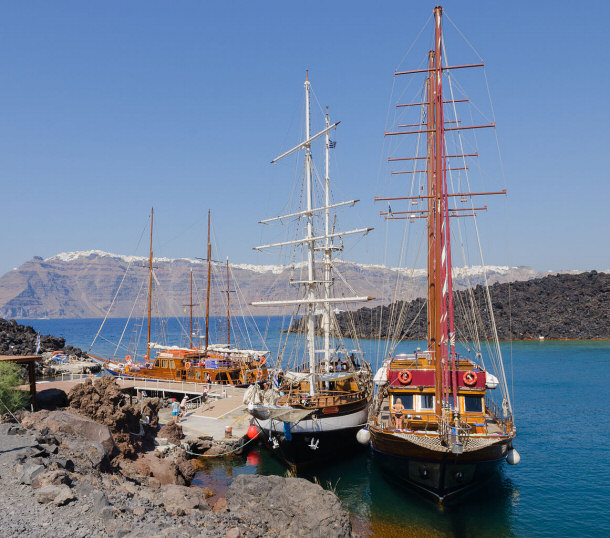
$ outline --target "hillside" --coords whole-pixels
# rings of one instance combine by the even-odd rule
[[[147,258],[93,251],[61,253],[46,259],[36,257],[0,277],[0,316],[7,318],[82,318],[103,317],[114,300],[109,317],[127,317],[133,309],[136,296],[140,299],[134,310],[135,315],[141,315],[145,310],[147,270]],[[156,271],[154,311],[156,315],[171,316],[184,316],[184,305],[189,303],[189,278],[192,269],[195,283],[194,303],[203,303],[207,266],[199,260],[185,259],[155,258]],[[271,300],[296,296],[298,290],[289,284],[290,277],[300,280],[304,265],[298,263],[294,266],[231,264],[231,288],[238,292],[230,294],[234,312],[239,312],[239,307],[256,300]],[[336,268],[358,294],[377,297],[373,304],[388,304],[396,286],[402,296],[412,299],[425,294],[425,273],[419,269],[407,283],[405,269],[335,260]],[[504,282],[534,278],[542,274],[528,267],[501,267],[491,266],[486,268],[489,282]],[[226,290],[224,263],[213,264],[212,314],[216,315],[225,313]],[[464,269],[456,277],[456,289],[482,282],[484,273],[480,266]],[[253,315],[280,314],[281,309],[249,308]],[[121,292],[114,298],[120,283],[124,279]],[[198,306],[197,316],[202,314],[202,307]]]
[[[558,274],[530,280],[510,283],[497,283],[489,287],[499,339],[537,339],[541,337],[548,339],[610,339],[610,274],[592,271],[579,274]],[[426,340],[426,312],[424,299],[420,298],[411,301],[394,303],[388,306],[360,309],[351,313],[337,314],[338,323],[342,333],[346,335],[352,334],[351,328],[353,323],[359,338],[385,338],[394,336],[394,324],[389,323],[392,313],[403,309],[402,337],[406,339]],[[485,335],[491,334],[483,286],[473,287],[473,294],[481,312],[484,327],[481,333]],[[463,317],[458,314],[459,306],[468,302],[467,292],[463,290],[455,293],[456,315],[456,332],[459,337],[464,334]]]

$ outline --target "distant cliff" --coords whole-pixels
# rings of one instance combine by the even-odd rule
[[[510,283],[496,283],[489,288],[499,339],[518,339],[610,339],[610,274],[592,271],[578,274],[558,274],[530,280]],[[336,315],[341,334],[352,336],[354,327],[358,338],[396,338],[397,333],[404,339],[426,340],[426,306],[423,297],[410,301],[400,301],[387,306],[360,309],[350,313],[346,312]],[[455,321],[457,335],[463,337],[465,332],[464,316],[460,315],[465,305],[468,312],[472,300],[477,306],[482,324],[481,336],[491,335],[490,321],[484,287],[479,284],[470,291],[462,290],[455,293],[456,316]],[[397,325],[396,318],[400,315],[402,322]]]
[[[133,315],[140,316],[146,311],[145,307],[148,272],[146,268],[148,258],[92,251],[62,253],[46,259],[36,257],[0,277],[0,316],[7,318],[84,318],[103,317],[111,306],[109,317],[127,317],[133,309]],[[289,280],[303,280],[304,265],[298,263],[293,266],[231,264],[231,288],[237,292],[231,294],[232,311],[237,313],[252,301],[296,297],[298,290]],[[336,259],[335,264],[342,277],[361,295],[374,296],[377,300],[371,304],[387,304],[396,291],[406,299],[414,299],[425,294],[425,275],[423,271],[355,263]],[[203,303],[207,265],[198,260],[184,259],[155,258],[154,314],[164,316],[185,316],[184,305],[190,303],[189,282],[191,269],[194,276],[194,303]],[[488,266],[484,269],[475,266],[462,270],[456,277],[456,289],[483,282],[485,272],[490,282],[504,282],[529,279],[541,276],[539,272],[527,267]],[[224,264],[213,263],[211,309],[213,315],[222,315],[226,310],[226,285]],[[284,313],[282,309],[249,307],[252,314],[263,316]],[[193,312],[200,317],[203,312],[200,304]],[[337,278],[335,287],[340,290],[342,279]],[[121,293],[115,296],[122,281]],[[139,303],[133,307],[137,296]]]

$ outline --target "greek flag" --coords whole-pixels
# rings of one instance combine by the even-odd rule
[[[393,216],[391,208],[389,202],[388,205],[388,216],[391,216],[389,217]]]
[[[277,390],[278,389],[279,389],[278,371],[276,371],[273,373],[272,380],[272,387]]]
[[[329,148],[332,149],[336,147],[336,141],[330,140],[329,138]]]
[[[38,355],[40,351],[41,343],[41,341],[40,332],[37,333],[36,342],[36,349],[35,354]]]

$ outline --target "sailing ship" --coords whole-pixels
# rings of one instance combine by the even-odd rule
[[[336,208],[344,206],[353,206],[358,200],[330,203],[329,151],[336,145],[330,138],[330,131],[336,128],[339,122],[331,124],[327,108],[324,128],[316,134],[310,134],[310,99],[311,85],[307,73],[305,83],[305,140],[272,161],[273,163],[304,148],[304,198],[302,206],[297,212],[260,221],[263,225],[273,222],[302,221],[305,229],[303,238],[255,247],[257,250],[287,246],[296,248],[305,258],[305,276],[290,282],[300,287],[301,298],[253,302],[257,306],[286,306],[305,310],[306,346],[286,371],[275,369],[271,374],[272,384],[263,391],[253,385],[243,397],[254,422],[263,433],[261,437],[274,454],[295,470],[334,457],[341,457],[357,446],[356,433],[366,423],[372,391],[372,370],[359,351],[351,352],[341,343],[331,347],[334,316],[332,305],[372,300],[371,297],[337,296],[333,286],[334,269],[331,252],[342,250],[342,237],[351,234],[367,234],[373,228],[365,228],[342,232],[335,231],[332,217]],[[322,201],[318,208],[314,204],[314,189],[312,143],[321,137],[325,138],[325,174]],[[315,316],[321,306],[322,339],[316,339]],[[323,231],[317,232],[314,227],[323,220]],[[317,253],[323,254],[319,260]]]
[[[231,346],[231,330],[229,268],[228,259],[226,266],[227,290],[227,343],[209,344],[210,310],[210,290],[212,267],[210,232],[210,223],[211,215],[208,211],[207,258],[207,284],[204,345],[193,345],[193,275],[191,270],[190,277],[190,302],[186,306],[190,307],[189,346],[170,346],[157,343],[151,341],[152,306],[154,261],[152,245],[154,210],[151,211],[147,313],[147,331],[146,354],[141,361],[128,354],[122,359],[105,359],[91,355],[96,359],[103,362],[106,373],[129,378],[216,384],[243,387],[263,382],[268,378],[267,363],[269,351],[248,349]],[[157,354],[152,357],[153,350]]]
[[[491,307],[491,297],[486,287],[485,308],[491,315],[491,336],[482,346],[479,332],[473,328],[480,320],[480,315],[473,315],[461,325],[470,328],[469,334],[456,334],[453,300],[451,222],[456,217],[476,217],[478,208],[473,207],[472,197],[507,192],[448,192],[447,171],[466,168],[454,168],[450,163],[455,158],[464,159],[473,155],[447,153],[446,131],[453,131],[460,135],[463,130],[494,126],[490,125],[463,126],[458,120],[448,121],[447,104],[455,114],[455,96],[443,96],[443,79],[450,70],[483,64],[450,66],[442,61],[446,57],[441,29],[442,8],[437,6],[434,10],[434,50],[429,52],[425,69],[398,71],[395,75],[425,74],[423,102],[397,105],[421,107],[420,124],[399,126],[399,131],[386,132],[386,136],[417,134],[426,141],[417,145],[425,154],[412,157],[389,158],[389,161],[426,161],[426,170],[421,171],[426,180],[418,195],[375,199],[384,201],[404,200],[409,204],[426,203],[426,209],[382,212],[388,219],[408,219],[407,226],[421,218],[425,225],[424,233],[427,238],[427,349],[409,353],[390,354],[374,377],[377,390],[371,410],[368,427],[359,434],[364,442],[370,441],[376,459],[392,477],[443,500],[463,491],[494,471],[503,459],[514,465],[521,459],[513,446],[516,429]],[[495,366],[494,375],[484,366],[484,351]],[[463,356],[456,347],[456,339],[463,344],[466,352]],[[457,207],[457,201],[472,203],[464,209]],[[474,351],[474,359],[467,354]]]

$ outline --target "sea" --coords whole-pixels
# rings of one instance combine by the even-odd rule
[[[466,537],[507,536],[530,537],[585,536],[610,537],[610,341],[520,341],[502,343],[501,347],[513,402],[517,431],[515,446],[522,458],[519,466],[502,465],[497,474],[464,497],[441,505],[419,494],[397,486],[382,473],[366,447],[358,454],[318,468],[302,476],[336,492],[351,515],[354,529],[362,536],[389,537],[429,536]],[[122,356],[135,350],[145,330],[141,322],[118,319],[108,319],[100,332],[101,319],[42,319],[17,321],[45,334],[64,337],[69,344],[87,351],[95,340],[91,353],[101,356]],[[193,485],[210,487],[222,494],[236,476],[243,474],[286,475],[286,468],[262,446],[255,446],[246,454],[227,459],[202,461]],[[288,324],[284,318],[256,318],[231,327],[233,338],[239,345],[268,350],[274,358],[283,350],[286,357],[303,349],[303,338],[298,335],[291,337],[283,349],[282,329]],[[155,321],[158,339],[166,339],[167,343],[183,344],[189,331],[189,319]],[[359,346],[374,368],[379,365],[386,350],[385,341],[363,340]],[[210,325],[210,341],[226,341],[226,321],[216,317]],[[424,342],[408,341],[400,344],[396,351],[411,352]],[[197,320],[192,334],[200,335],[201,320]],[[346,348],[358,346],[354,341],[346,341]]]

